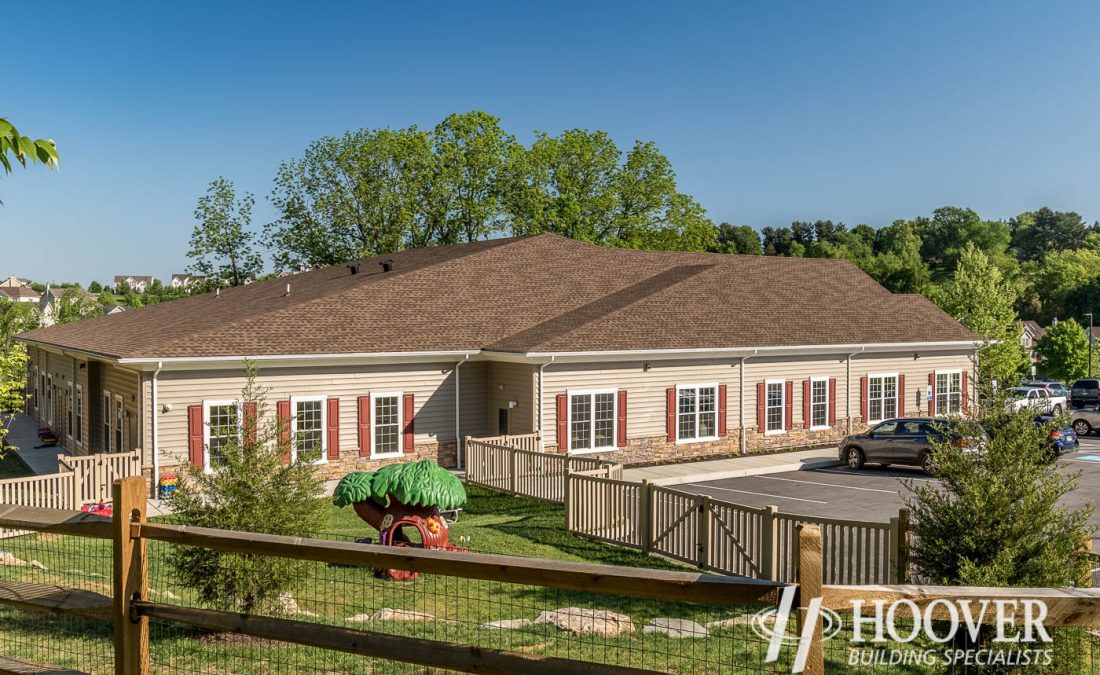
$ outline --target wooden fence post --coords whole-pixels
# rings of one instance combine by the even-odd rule
[[[131,536],[131,523],[146,521],[146,481],[142,476],[117,479],[113,484],[113,560],[114,600],[113,610],[115,670],[116,675],[147,675],[149,671],[149,634],[148,619],[144,617],[133,619],[131,613],[133,600],[147,598],[147,564],[144,541]]]
[[[822,543],[820,527],[815,524],[801,523],[797,526],[799,535],[798,558],[798,575],[800,606],[800,626],[804,626],[808,618],[807,608],[810,601],[816,598],[819,602],[822,595]],[[824,675],[823,623],[820,614],[816,618],[805,666],[804,672],[810,675]]]
[[[701,568],[706,568],[710,561],[710,557],[713,547],[712,537],[713,525],[713,512],[711,506],[711,498],[706,495],[701,495],[698,505],[697,542],[697,565]]]
[[[762,516],[761,549],[761,559],[758,566],[760,578],[775,580],[778,576],[778,520],[776,516],[779,507],[772,505],[767,505]]]
[[[907,584],[909,580],[909,543],[910,513],[908,509],[903,508],[899,510],[895,532],[897,536],[896,547],[896,583],[901,584]]]

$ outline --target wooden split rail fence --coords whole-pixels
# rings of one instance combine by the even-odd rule
[[[792,551],[798,572],[797,585],[748,578],[470,553],[388,547],[151,523],[145,519],[146,483],[140,476],[115,481],[113,521],[76,511],[0,505],[0,527],[113,541],[112,595],[49,585],[0,580],[0,605],[66,616],[110,619],[114,626],[114,667],[118,675],[146,675],[150,668],[149,623],[150,619],[395,661],[468,672],[548,674],[570,673],[621,674],[651,672],[624,666],[488,648],[289,619],[162,604],[149,599],[147,541],[157,541],[227,552],[256,554],[370,568],[391,568],[459,578],[488,580],[625,597],[725,605],[777,605],[785,587],[797,586],[796,602],[804,621],[810,601],[819,597],[823,608],[850,614],[855,603],[907,600],[919,611],[944,617],[950,603],[1012,600],[1003,609],[1004,617],[1020,623],[1028,610],[1022,600],[1041,601],[1046,608],[1044,627],[1100,627],[1100,589],[973,588],[891,585],[834,585],[824,583],[823,534],[819,524],[796,523]],[[811,636],[804,673],[819,675],[825,672],[823,629],[820,617]],[[998,621],[1002,612],[978,614],[978,622]],[[6,661],[0,644],[0,667]]]
[[[822,532],[825,582],[830,583],[863,584],[901,583],[908,579],[908,511],[902,510],[887,522],[866,522],[782,513],[774,506],[752,507],[649,483],[622,479],[622,466],[590,457],[532,451],[532,437],[523,437],[523,447],[508,445],[515,437],[466,440],[466,481],[512,493],[565,503],[567,528],[573,533],[689,563],[710,571],[756,578],[790,582],[797,578],[797,525],[804,523],[818,525]]]

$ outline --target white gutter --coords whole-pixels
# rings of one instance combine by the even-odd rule
[[[154,499],[159,503],[159,469],[158,432],[158,376],[161,371],[162,365],[158,363],[157,369],[153,372],[151,383],[151,406],[152,410],[151,421],[151,446],[153,473]]]
[[[460,389],[460,368],[469,358],[469,354],[465,354],[463,360],[456,363],[454,368],[455,382],[455,423],[456,445],[456,461],[457,469],[461,471],[464,467],[463,454],[463,445],[460,430],[461,404]]]
[[[555,358],[552,354],[550,360],[539,365],[538,372],[538,429],[540,449],[545,447],[545,434],[543,433],[544,421],[544,371],[547,366],[554,362]]]
[[[663,355],[673,357],[684,355],[747,356],[790,353],[810,353],[849,352],[856,349],[858,354],[866,351],[877,352],[886,352],[918,348],[929,349],[973,348],[985,343],[981,341],[960,341],[888,343],[800,345],[727,348],[697,348],[646,350],[617,350],[566,352],[526,352],[523,356],[534,358],[544,358],[549,356],[564,357],[600,357],[617,356],[627,358]],[[482,350],[484,354],[495,354],[490,350]]]

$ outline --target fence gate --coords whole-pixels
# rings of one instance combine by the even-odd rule
[[[709,537],[709,531],[701,532],[701,524],[706,522],[704,515],[704,501],[706,497],[689,494],[658,486],[650,486],[650,513],[652,525],[651,551],[682,561],[702,566],[706,564],[705,555],[705,542]]]

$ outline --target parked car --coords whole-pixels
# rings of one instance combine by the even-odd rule
[[[1061,427],[1051,429],[1048,434],[1048,439],[1052,450],[1051,459],[1056,459],[1058,455],[1076,451],[1079,446],[1079,439],[1074,426],[1059,426]],[[1042,415],[1035,418],[1035,425],[1042,426],[1050,423],[1057,419],[1053,416],[1047,415]]]
[[[944,440],[947,432],[940,426],[945,422],[934,418],[899,418],[884,421],[862,433],[849,436],[843,439],[839,446],[839,459],[851,469],[858,470],[866,463],[876,463],[886,466],[891,464],[919,466],[929,473],[934,473],[935,469],[930,452],[932,442]]]
[[[1071,397],[1071,388],[1062,382],[1042,380],[1044,381],[1032,381],[1024,382],[1021,386],[1028,387],[1036,387],[1044,389],[1053,396],[1064,396],[1068,401]]]
[[[1095,431],[1100,432],[1100,409],[1093,407],[1083,408],[1074,410],[1070,418],[1072,427],[1078,436],[1086,436]]]
[[[1073,383],[1071,390],[1071,400],[1073,408],[1081,408],[1100,405],[1100,379],[1090,378],[1085,379],[1081,379]]]
[[[1063,396],[1052,396],[1046,388],[1020,386],[1006,390],[1006,395],[1014,410],[1033,409],[1040,414],[1060,415],[1068,406],[1068,400]]]

